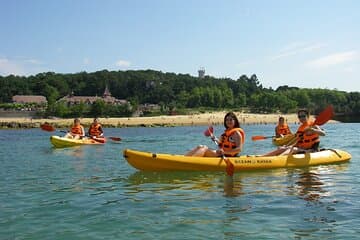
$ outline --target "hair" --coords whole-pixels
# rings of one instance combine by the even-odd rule
[[[280,116],[279,118],[279,122],[281,120],[285,120],[284,117]]]
[[[229,112],[225,115],[224,120],[224,125],[225,129],[227,129],[226,120],[227,117],[232,117],[235,121],[234,129],[235,128],[240,128],[240,124],[238,119],[236,115],[232,112]]]
[[[80,119],[79,118],[75,118],[74,120],[74,124],[76,122],[80,122]]]
[[[302,112],[304,112],[307,116],[308,118],[309,116],[309,111],[306,109],[299,109],[297,113],[298,115]]]

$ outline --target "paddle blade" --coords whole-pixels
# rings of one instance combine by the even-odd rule
[[[213,127],[211,126],[209,126],[204,133],[204,135],[208,137],[213,135]]]
[[[46,131],[51,132],[55,131],[55,128],[53,126],[48,123],[43,123],[45,124],[41,124],[40,127],[42,130]]]
[[[224,160],[226,164],[226,172],[228,176],[233,176],[234,172],[234,166],[229,159],[225,158],[224,159]]]
[[[269,138],[265,136],[252,136],[251,140],[252,138],[252,141],[263,140]]]
[[[334,106],[330,105],[318,115],[314,123],[314,125],[322,125],[326,123],[328,121],[334,116],[334,112],[333,107]]]
[[[116,141],[120,141],[123,140],[119,137],[109,137],[111,140]]]

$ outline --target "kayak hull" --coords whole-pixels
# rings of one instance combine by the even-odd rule
[[[106,143],[106,139],[104,138],[100,138],[94,139],[90,138],[74,139],[67,138],[58,136],[51,136],[50,139],[50,141],[54,147],[58,148],[71,147],[83,145],[102,145]]]
[[[122,152],[124,157],[130,165],[137,169],[145,171],[225,171],[226,167],[226,163],[219,157],[198,157],[179,155],[166,154],[145,152],[128,149],[126,149]],[[269,169],[272,168],[297,167],[302,167],[325,164],[329,164],[345,162],[351,160],[351,154],[341,150],[330,149],[318,152],[301,154],[278,156],[248,156],[232,157],[228,158],[234,165],[235,172],[242,170]]]
[[[272,143],[277,146],[281,146],[285,145],[289,143],[293,140],[294,140],[295,136],[294,134],[288,134],[290,135],[286,135],[283,137],[276,137],[272,138]]]

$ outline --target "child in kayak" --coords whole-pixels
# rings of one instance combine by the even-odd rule
[[[292,134],[290,129],[286,122],[285,121],[284,117],[280,116],[282,117],[279,117],[278,123],[276,127],[275,128],[275,135],[277,138],[282,137],[284,137],[286,135]]]
[[[80,120],[79,118],[75,118],[74,121],[73,125],[72,125],[70,130],[65,136],[65,137],[75,139],[80,139],[84,137],[85,135],[84,127],[80,124]]]
[[[99,120],[98,118],[94,118],[93,122],[90,126],[88,131],[88,135],[91,137],[101,137],[103,136],[103,132],[101,124],[100,125]]]
[[[243,144],[245,139],[245,135],[244,131],[240,128],[240,124],[237,117],[233,112],[230,112],[225,115],[224,120],[224,124],[225,130],[223,134],[221,135],[220,140],[214,139],[219,145],[219,149],[215,150],[211,149],[204,145],[200,145],[185,154],[187,156],[193,156],[214,157],[218,157],[224,155],[228,157],[237,156],[242,150]]]

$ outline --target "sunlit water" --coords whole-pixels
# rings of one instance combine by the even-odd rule
[[[214,147],[212,142],[202,134],[207,126],[163,128],[135,128],[105,129],[107,136],[119,136],[123,138],[122,143],[110,142],[103,146],[89,146],[61,149],[52,148],[49,141],[50,134],[37,129],[27,130],[0,130],[0,239],[356,239],[360,233],[360,175],[359,158],[360,124],[328,124],[324,126],[328,135],[322,138],[322,147],[337,148],[350,152],[353,158],[349,163],[302,168],[249,171],[238,173],[234,176],[234,183],[232,187],[226,184],[225,173],[197,172],[167,172],[163,173],[141,172],[131,167],[122,156],[123,149],[130,148],[145,151],[182,154],[199,144],[206,144]],[[274,149],[270,140],[252,142],[250,136],[255,135],[273,135],[274,125],[246,125],[247,140],[245,145],[244,154],[260,154]],[[222,132],[223,126],[215,126],[216,136]],[[292,125],[293,131],[297,127]]]

